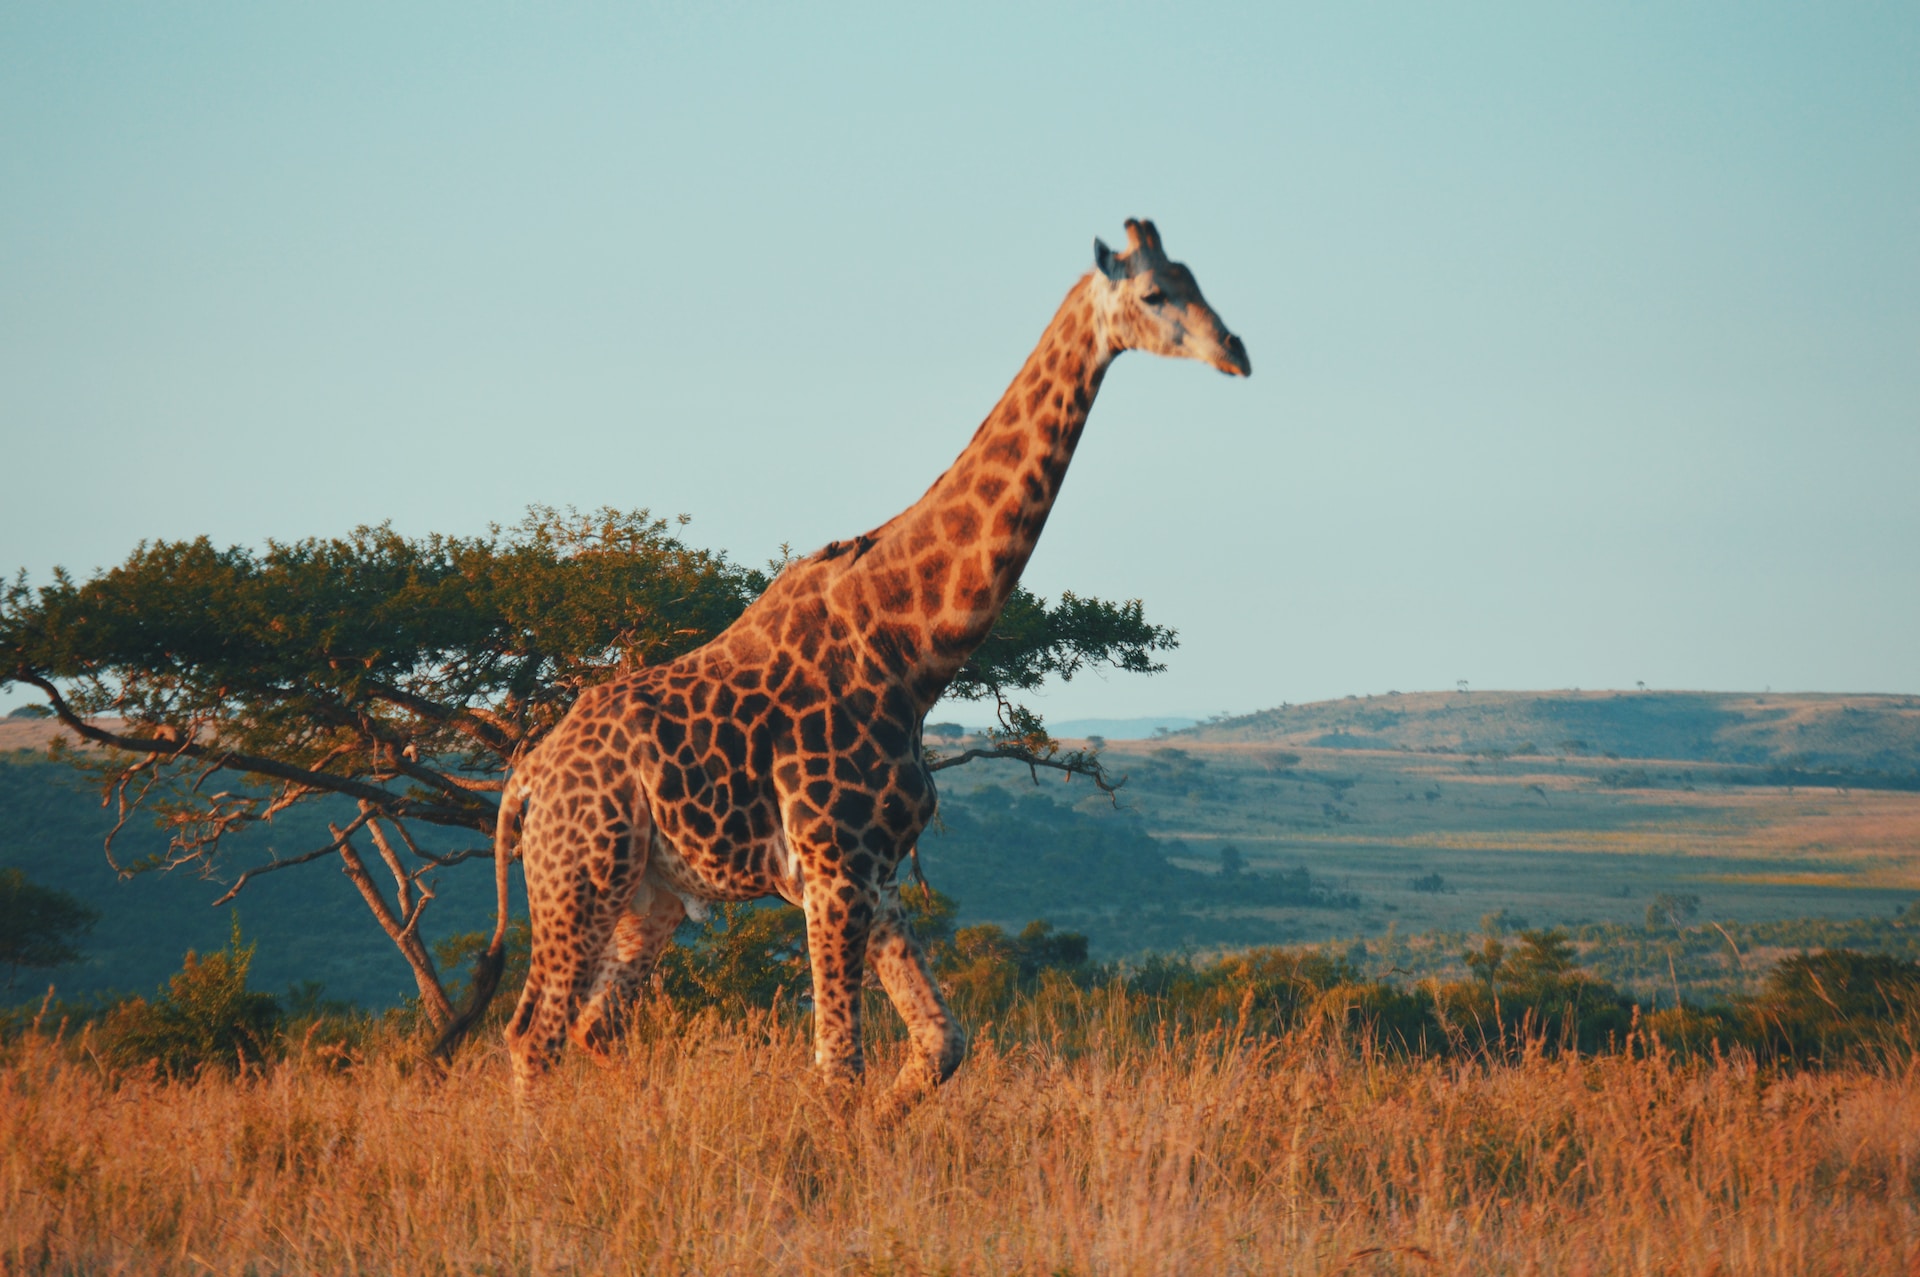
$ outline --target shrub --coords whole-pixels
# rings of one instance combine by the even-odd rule
[[[170,978],[166,989],[150,1002],[138,996],[109,1010],[101,1029],[111,1058],[125,1066],[151,1062],[170,1075],[183,1076],[209,1066],[235,1072],[244,1063],[261,1061],[275,1042],[282,1015],[276,998],[245,987],[256,945],[243,943],[236,911],[229,947],[201,958],[188,950],[181,970]]]
[[[732,1009],[770,1005],[782,989],[791,994],[811,992],[804,913],[790,904],[720,904],[712,920],[689,940],[669,947],[662,957],[658,976],[665,991],[677,1000],[691,1000]]]
[[[1786,957],[1770,972],[1764,992],[1743,1007],[1750,1037],[1766,1053],[1795,1060],[1912,1049],[1920,1013],[1920,964],[1888,955],[1830,950]]]

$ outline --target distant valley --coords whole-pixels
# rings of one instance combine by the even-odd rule
[[[963,922],[991,921],[1015,928],[1038,916],[1089,935],[1096,958],[1271,944],[1330,943],[1436,931],[1469,932],[1492,912],[1535,925],[1637,924],[1659,893],[1699,897],[1702,919],[1737,925],[1800,917],[1888,918],[1920,896],[1920,697],[1678,693],[1454,692],[1379,696],[1283,707],[1136,740],[1108,730],[1102,756],[1126,781],[1116,803],[1085,784],[1004,764],[974,764],[940,773],[944,819],[921,843],[921,861],[932,884],[960,899]],[[208,909],[221,884],[164,874],[117,882],[99,850],[110,819],[64,768],[41,761],[49,723],[0,719],[0,863],[93,901],[107,916],[87,943],[88,961],[58,975],[66,992],[152,989],[188,946],[215,947],[226,937],[227,912]],[[333,995],[388,1006],[411,986],[404,967],[338,870],[317,864],[261,879],[237,900],[244,926],[261,941],[257,970],[266,988],[319,978]],[[436,936],[488,924],[491,866],[479,861],[443,873],[426,929]],[[291,815],[235,844],[220,875],[326,842],[324,809]],[[146,824],[121,835],[129,856],[155,850],[164,840]]]

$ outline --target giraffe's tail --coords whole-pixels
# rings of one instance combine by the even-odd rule
[[[509,892],[511,864],[517,853],[520,818],[525,802],[525,792],[510,778],[502,794],[494,842],[496,890],[496,927],[489,947],[476,958],[467,997],[434,1043],[431,1055],[445,1062],[486,1011],[496,993],[506,963],[506,939],[509,923]]]

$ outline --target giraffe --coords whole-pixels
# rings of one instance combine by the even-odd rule
[[[779,896],[804,910],[814,1006],[814,1065],[831,1079],[854,1080],[863,1072],[860,992],[869,962],[910,1033],[910,1053],[892,1088],[902,1106],[950,1078],[967,1045],[905,917],[893,875],[935,813],[935,787],[922,755],[921,722],[1004,608],[1042,531],[1109,364],[1124,349],[1199,360],[1233,376],[1251,374],[1246,349],[1206,303],[1190,271],[1167,258],[1152,222],[1129,219],[1122,253],[1095,239],[1095,268],[1073,286],[1018,375],[952,466],[908,509],[870,532],[827,546],[788,567],[727,631],[694,652],[589,689],[554,730],[517,765],[503,793],[495,851],[500,925],[475,981],[478,997],[442,1042],[450,1046],[482,1008],[503,960],[508,870],[518,842],[534,929],[530,973],[506,1032],[516,1094],[524,1100],[570,1040],[588,1053],[602,1050],[622,1007],[636,996],[683,917],[703,917],[707,903]]]

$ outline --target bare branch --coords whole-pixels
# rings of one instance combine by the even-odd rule
[[[1111,780],[1098,758],[1077,751],[1062,758],[1047,757],[1021,746],[996,746],[985,748],[971,748],[956,756],[936,758],[926,764],[928,771],[938,771],[982,759],[998,759],[1018,761],[1027,764],[1032,770],[1043,767],[1072,775],[1086,776],[1103,792],[1113,795],[1126,783],[1126,776]]]
[[[395,880],[397,905],[404,921],[413,917],[414,912],[411,897],[412,881],[377,820],[372,818],[367,806],[363,804],[361,810],[369,815],[367,825],[377,850]]]
[[[482,792],[499,792],[504,786],[504,780],[491,780],[475,782],[467,782],[457,777],[449,776],[402,757],[395,760],[398,770],[406,775],[464,800],[471,800],[471,795]]]
[[[433,868],[430,864],[412,872],[407,870],[387,837],[380,821],[370,818],[367,829],[396,883],[396,893],[402,915],[402,936],[411,936],[416,930],[427,902],[436,897],[430,887],[419,879]],[[418,854],[412,842],[398,822],[392,822],[407,846]],[[410,894],[417,892],[417,899],[410,900]]]
[[[431,863],[431,867],[442,868],[458,864],[471,859],[493,859],[493,851],[489,848],[469,848],[441,855],[423,850],[416,853]],[[419,873],[426,871],[424,866],[423,869],[414,871],[414,876],[417,880]]]
[[[341,831],[330,825],[330,829],[336,832],[335,841],[317,850],[287,859],[277,859],[264,866],[258,866],[243,872],[230,889],[212,904],[215,908],[232,901],[250,879],[327,856],[339,850],[345,839],[360,828],[369,818],[365,811]]]

